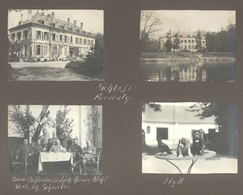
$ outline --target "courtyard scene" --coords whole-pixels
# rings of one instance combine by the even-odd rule
[[[196,174],[236,173],[238,173],[237,124],[237,109],[235,103],[228,103],[190,102],[166,103],[155,102],[153,103],[143,103],[142,124],[142,173],[165,174],[183,174],[187,173]],[[183,140],[187,140],[187,144],[183,144]]]
[[[154,11],[146,10],[142,10],[140,18],[140,81],[163,82],[171,81],[186,82],[206,81],[211,82],[230,82],[235,81],[235,57],[236,17],[235,11],[205,11],[187,10],[158,10]]]
[[[9,43],[8,68],[9,66],[8,76],[9,80],[14,81],[75,81],[98,80],[103,80],[103,52],[104,48],[103,39],[103,11],[99,10],[25,10],[17,9],[8,11],[8,35]]]
[[[8,174],[30,175],[34,174],[43,175],[102,175],[102,106],[95,105],[89,106],[88,105],[82,106],[46,105],[8,105],[8,112]]]

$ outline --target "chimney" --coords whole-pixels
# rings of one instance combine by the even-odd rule
[[[22,24],[23,16],[23,14],[21,14],[19,24],[20,26]]]
[[[28,10],[28,19],[29,21],[32,17],[32,10]]]
[[[68,23],[68,28],[70,25],[70,18],[67,19]]]
[[[77,21],[78,20],[74,20],[74,27],[76,27]]]
[[[55,12],[52,12],[52,18],[55,18]]]
[[[83,23],[81,21],[80,25],[80,29],[83,30]]]

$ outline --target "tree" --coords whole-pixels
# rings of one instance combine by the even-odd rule
[[[17,41],[10,41],[9,39],[9,53],[8,58],[9,62],[15,62],[20,61],[18,60],[22,57],[22,53],[23,43],[21,43]]]
[[[217,144],[220,146],[217,146],[218,150],[223,153],[233,155],[233,156],[237,155],[237,144],[237,114],[236,103],[216,103],[200,102],[191,106],[186,110],[191,112],[195,112],[199,113],[195,116],[201,119],[202,119],[214,116],[215,118],[215,122],[218,126],[218,128],[220,135],[220,139]]]
[[[180,34],[176,33],[173,38],[172,45],[173,45],[173,49],[180,49],[180,40],[179,35]]]
[[[164,45],[166,49],[166,52],[170,52],[172,48],[172,44],[171,39],[172,38],[168,37]]]
[[[90,51],[86,57],[87,57],[86,61],[89,63],[94,64],[98,64],[103,66],[104,49],[104,35],[100,33],[98,33],[96,34],[95,43],[93,47],[91,47]]]
[[[154,103],[150,102],[143,102],[142,105],[142,112],[145,112],[145,109],[146,105],[150,108],[154,110],[156,112],[161,112],[162,110],[161,109],[161,105],[159,104]]]
[[[84,122],[88,128],[87,132],[86,133],[86,139],[90,141],[96,147],[99,143],[99,136],[101,129],[99,127],[99,122],[100,114],[99,114],[97,106],[92,105],[90,110],[87,114],[86,121],[84,118]]]
[[[22,136],[28,139],[29,133],[29,128],[34,124],[36,120],[31,113],[30,113],[26,110],[22,111],[21,107],[18,105],[10,105],[9,108],[9,114],[8,112],[9,117],[9,121],[11,121],[14,125],[16,127],[13,127],[14,131],[21,136]]]
[[[58,111],[56,115],[56,134],[58,138],[62,138],[64,136],[65,132],[66,131],[70,132],[72,130],[73,124],[73,119],[71,119],[67,118],[67,116],[69,112],[71,109],[66,108],[69,106],[64,106],[63,110],[61,107]]]
[[[202,49],[202,39],[200,31],[198,30],[196,37],[196,50],[197,48],[200,52]]]
[[[206,35],[206,40],[207,50],[209,51],[228,52],[235,52],[235,44],[236,28],[234,24],[229,24],[226,29],[223,29],[222,27],[221,31],[217,32],[207,32]]]
[[[160,30],[159,27],[161,23],[159,19],[155,16],[155,12],[153,11],[141,11],[140,24],[140,52],[143,52],[148,46],[149,40],[151,40],[155,34],[157,32]]]

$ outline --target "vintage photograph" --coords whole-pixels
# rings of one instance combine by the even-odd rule
[[[237,118],[237,104],[225,102],[179,102],[175,103],[147,102],[142,104],[142,173],[163,174],[201,174],[238,173]]]
[[[98,105],[84,105],[80,106],[74,105],[8,105],[8,173],[18,175],[29,175],[33,174],[44,175],[102,175],[102,106]]]
[[[9,43],[8,62],[8,80],[13,81],[89,81],[104,80],[103,75],[104,65],[103,61],[104,51],[104,15],[103,10],[36,10],[10,9],[8,12],[8,39]]]
[[[211,82],[235,82],[235,72],[236,58],[235,53],[236,31],[236,11],[220,10],[158,10],[154,11],[148,10],[142,10],[140,18],[140,80],[151,82]]]

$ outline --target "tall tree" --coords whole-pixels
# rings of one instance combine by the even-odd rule
[[[237,112],[236,103],[217,103],[200,102],[191,106],[187,111],[196,112],[199,114],[195,115],[201,119],[202,119],[214,116],[215,118],[215,122],[218,126],[218,129],[220,133],[220,134],[219,138],[221,139],[217,142],[219,150],[219,151],[233,156],[237,155],[237,144]]]
[[[28,139],[30,125],[31,127],[35,122],[36,120],[31,113],[30,113],[26,110],[23,111],[19,105],[10,105],[8,106],[9,110],[8,114],[9,116],[9,121],[13,123],[14,125],[13,129],[15,132],[15,133]]]
[[[157,31],[158,32],[160,29],[160,24],[161,24],[160,20],[156,15],[154,11],[141,11],[140,24],[140,52],[143,52],[148,46],[148,40],[151,40]]]
[[[197,48],[200,52],[202,49],[202,39],[200,31],[198,30],[196,37],[196,50]]]
[[[64,134],[65,136],[65,131],[71,132],[69,131],[71,131],[73,126],[73,121],[74,123],[73,119],[69,119],[67,116],[69,112],[72,109],[68,109],[68,106],[64,106],[64,108],[59,108],[59,109],[56,115],[56,133],[58,138],[63,138]]]
[[[99,143],[99,136],[101,129],[100,130],[99,125],[100,115],[97,106],[92,105],[90,110],[87,114],[87,116],[85,120],[84,118],[84,122],[88,128],[87,132],[86,133],[86,139],[90,141],[96,148]]]
[[[172,46],[173,44],[173,49],[180,49],[180,40],[179,35],[177,32],[173,37]]]

